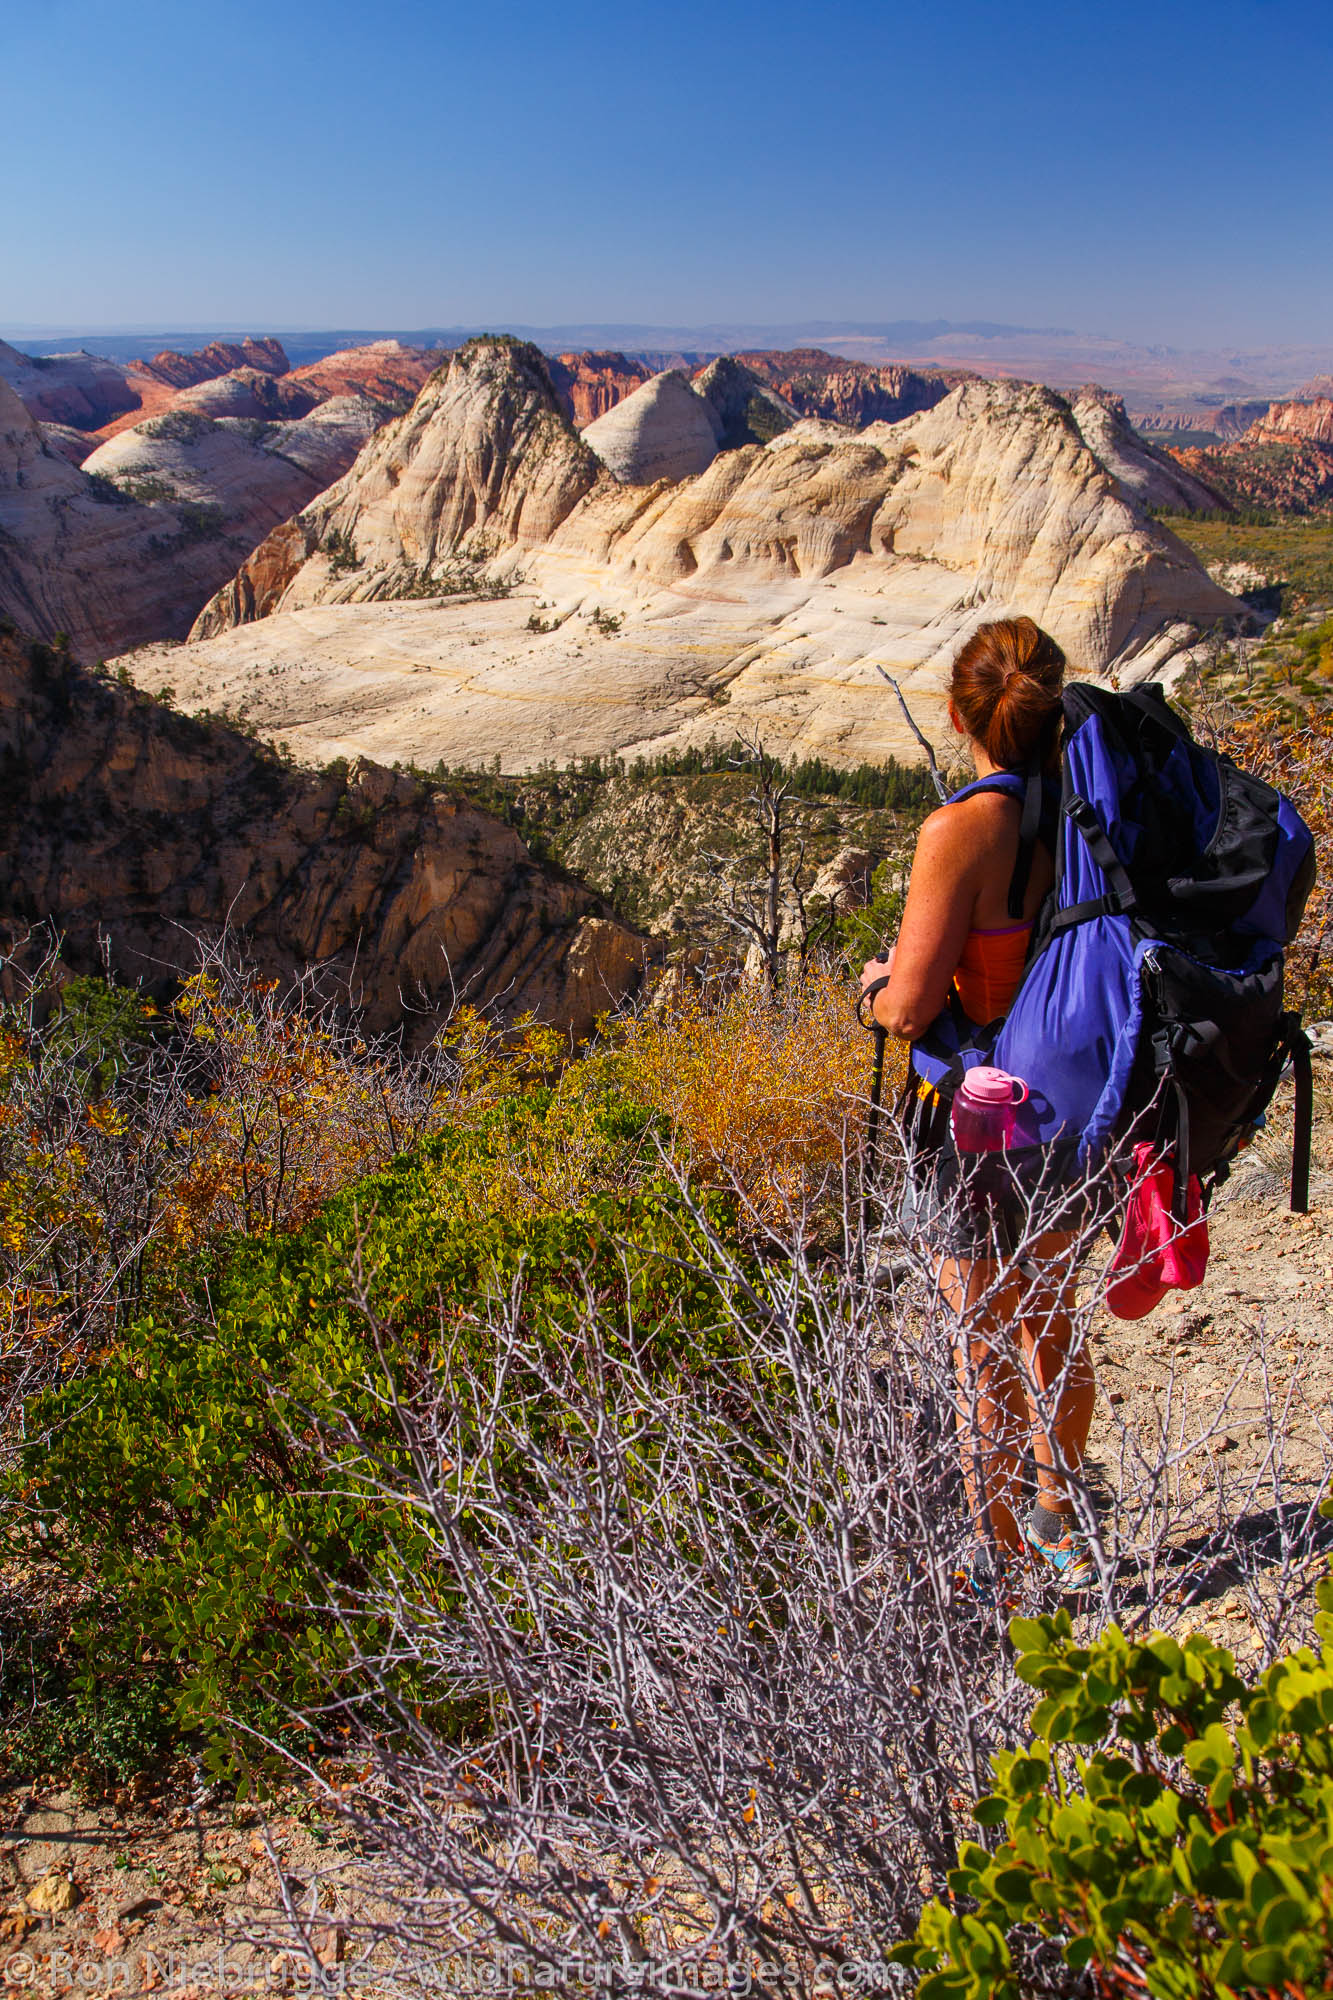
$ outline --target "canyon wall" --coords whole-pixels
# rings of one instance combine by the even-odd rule
[[[456,995],[511,1017],[528,1009],[580,1036],[639,984],[644,945],[586,892],[539,864],[511,828],[446,791],[366,762],[322,775],[291,769],[248,737],[186,717],[78,667],[66,657],[23,643],[12,629],[0,629],[0,842],[11,864],[0,878],[0,934],[51,920],[63,936],[62,956],[73,970],[99,971],[104,936],[117,974],[161,995],[194,966],[195,939],[229,929],[260,972],[288,979],[318,965],[324,988],[357,1002],[372,1032],[406,1025],[420,1038],[448,1014]]]

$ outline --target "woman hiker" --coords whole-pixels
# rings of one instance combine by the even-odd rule
[[[969,1206],[949,1136],[947,1106],[919,1105],[906,1219],[936,1249],[940,1291],[959,1318],[958,1417],[965,1482],[978,1537],[968,1574],[982,1597],[1003,1580],[991,1568],[1034,1553],[1072,1591],[1097,1583],[1096,1565],[1080,1527],[1065,1470],[1078,1474],[1094,1408],[1094,1375],[1081,1347],[1074,1351],[1071,1315],[1077,1235],[1056,1230],[1022,1242],[1021,1260],[996,1257],[996,1226],[1006,1234],[1003,1196]],[[922,825],[888,980],[867,1001],[875,1022],[893,1036],[916,1042],[952,1004],[976,1024],[991,1023],[1008,1010],[1021,979],[1033,919],[1053,880],[1050,840],[1035,843],[1019,922],[1008,914],[1019,850],[1022,798],[980,790],[943,804]],[[986,623],[961,647],[948,686],[950,722],[968,741],[979,777],[1057,764],[1064,655],[1031,619]],[[1029,1510],[1022,1507],[1022,1466],[1029,1445],[1035,1460],[1038,1492]],[[884,980],[885,960],[869,960],[860,976],[863,989]],[[1022,1234],[1023,1217],[1013,1215],[1007,1228]]]

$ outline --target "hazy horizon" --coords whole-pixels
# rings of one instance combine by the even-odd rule
[[[840,0],[816,17],[787,0],[713,8],[686,0],[666,19],[614,22],[581,0],[558,12],[517,0],[500,25],[469,6],[388,0],[373,18],[343,0],[281,16],[254,0],[226,0],[203,16],[162,0],[53,0],[8,22],[0,154],[15,189],[0,227],[4,324],[17,330],[310,330],[335,327],[800,326],[817,300],[819,321],[854,326],[933,318],[1187,350],[1322,345],[1333,325],[1333,172],[1326,137],[1333,57],[1326,7],[1315,0],[1181,0],[1171,9],[1122,0],[1094,12],[961,0],[943,16],[922,0]]]

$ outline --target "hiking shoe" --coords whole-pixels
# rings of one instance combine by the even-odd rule
[[[1011,1564],[985,1544],[978,1542],[971,1547],[959,1562],[954,1575],[961,1596],[970,1597],[979,1609],[996,1612],[1011,1612],[1016,1608],[1019,1600],[1016,1577]]]
[[[1034,1507],[1033,1512],[1022,1524],[1024,1539],[1054,1572],[1062,1591],[1073,1593],[1095,1589],[1100,1581],[1100,1574],[1092,1547],[1086,1535],[1078,1525],[1067,1518],[1055,1515],[1044,1508]]]

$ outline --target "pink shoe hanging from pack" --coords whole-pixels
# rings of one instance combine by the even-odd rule
[[[1144,1142],[1135,1147],[1135,1176],[1127,1202],[1124,1229],[1109,1270],[1106,1303],[1112,1314],[1125,1320],[1145,1317],[1171,1289],[1188,1290],[1197,1287],[1205,1276],[1209,1251],[1209,1236],[1198,1177],[1190,1175],[1186,1192],[1186,1213],[1183,1225],[1172,1211],[1176,1175],[1170,1157],[1155,1153],[1152,1146]]]

